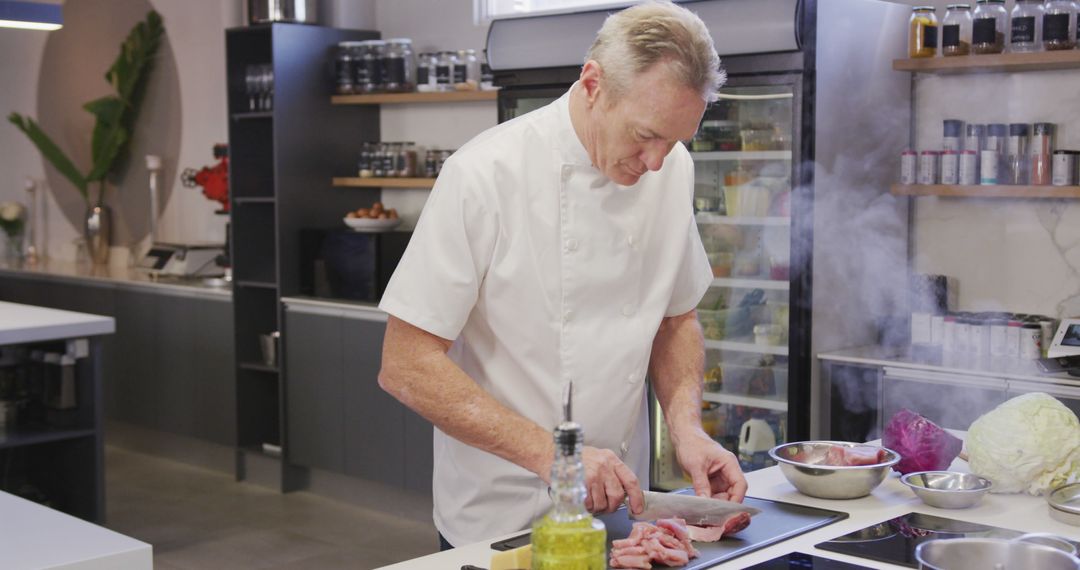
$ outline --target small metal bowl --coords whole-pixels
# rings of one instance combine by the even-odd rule
[[[813,497],[827,499],[853,499],[869,495],[886,477],[890,468],[901,460],[901,455],[884,447],[888,458],[883,462],[870,465],[848,466],[823,465],[830,449],[837,446],[846,447],[865,447],[867,444],[833,441],[806,441],[788,443],[777,446],[770,450],[769,454],[779,465],[781,471],[787,480],[802,494]]]
[[[959,509],[972,507],[980,501],[986,493],[992,489],[993,483],[988,479],[968,473],[941,471],[924,471],[905,474],[900,478],[901,482],[910,488],[925,504],[935,507],[946,509]]]
[[[1060,522],[1075,526],[1080,526],[1080,483],[1071,483],[1057,488],[1050,492],[1047,497],[1049,513],[1052,518]]]

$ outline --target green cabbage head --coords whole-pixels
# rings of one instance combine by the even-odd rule
[[[1053,488],[1078,479],[1080,475],[1080,422],[1075,414],[1054,397],[1044,393],[1030,393],[1013,398],[977,419],[969,428],[966,441],[970,469],[974,473],[992,480],[994,493],[1013,493],[1026,492],[1033,495],[1040,495]]]

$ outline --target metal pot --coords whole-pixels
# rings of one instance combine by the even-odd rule
[[[278,22],[313,24],[318,22],[317,0],[247,0],[246,4],[249,24],[260,24]]]
[[[1080,560],[1075,555],[1075,550],[1068,541],[1042,534],[1034,535],[1025,535],[1013,540],[986,538],[966,538],[933,540],[921,544],[916,548],[915,555],[921,570],[1080,570]]]

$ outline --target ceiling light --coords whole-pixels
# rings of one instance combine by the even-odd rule
[[[62,6],[58,4],[46,4],[33,2],[0,0],[0,27],[40,30],[50,31],[60,29],[63,23],[62,12]]]

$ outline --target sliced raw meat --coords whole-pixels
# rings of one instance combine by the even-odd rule
[[[683,566],[699,554],[691,545],[685,519],[659,519],[656,524],[641,522],[634,523],[630,535],[625,539],[613,541],[609,563],[612,568],[651,569],[653,563],[669,566]]]
[[[715,542],[720,540],[724,536],[736,533],[744,529],[750,524],[751,518],[748,513],[736,513],[727,519],[723,525],[711,526],[702,526],[688,525],[687,529],[691,540],[701,542]]]

